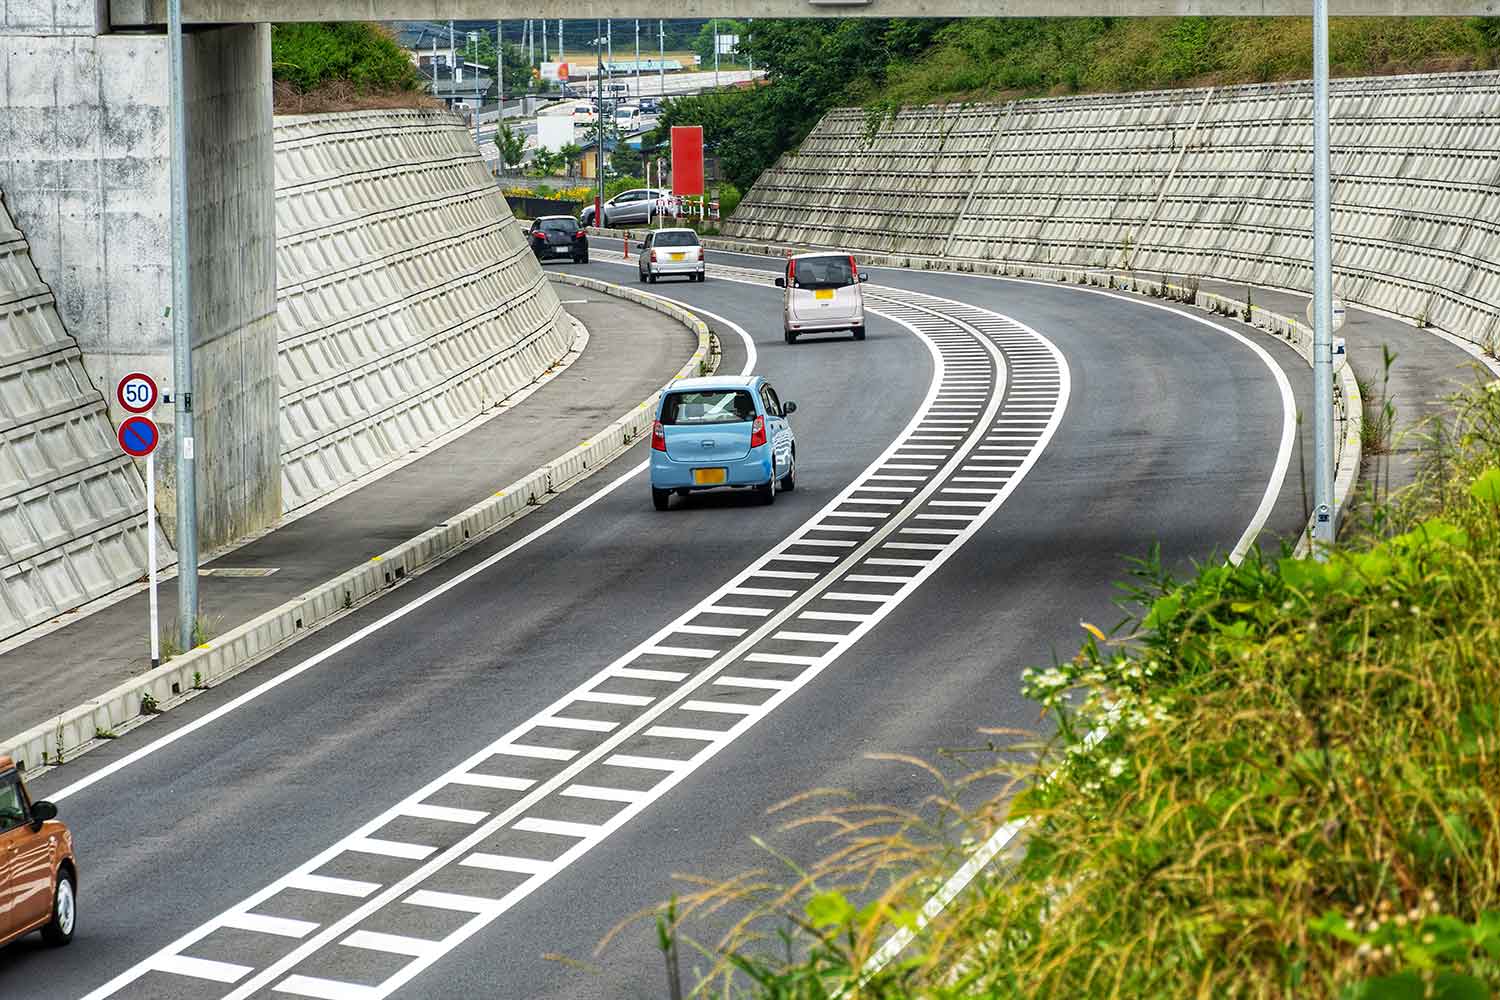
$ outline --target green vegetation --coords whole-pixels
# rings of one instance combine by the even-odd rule
[[[420,93],[424,86],[421,77],[406,54],[382,26],[363,23],[292,23],[272,25],[272,64],[274,80],[297,94],[306,95],[334,85],[340,85],[361,98]]]
[[[513,169],[523,162],[525,151],[525,135],[511,128],[508,122],[501,120],[498,126],[495,142],[501,160],[507,169]]]
[[[1491,385],[1459,396],[1456,426],[1436,436],[1418,484],[1385,505],[1321,561],[1254,555],[1238,566],[1210,562],[1179,582],[1150,557],[1136,564],[1122,603],[1129,615],[1110,635],[1096,627],[1072,661],[1025,674],[1024,686],[1053,726],[1045,741],[1008,736],[983,771],[945,782],[933,797],[944,814],[975,779],[1011,779],[1011,790],[954,824],[928,825],[908,811],[848,805],[798,822],[827,821],[840,839],[834,854],[780,886],[760,871],[676,902],[684,941],[700,914],[722,921],[726,908],[749,910],[723,941],[696,946],[717,962],[722,995],[767,998],[1148,997],[1483,998],[1500,988],[1500,479],[1500,395]],[[895,927],[914,927],[916,910],[962,855],[950,846],[959,835],[980,836],[1006,818],[1029,821],[1016,846],[941,914],[899,961],[843,994],[875,949]]]
[[[1306,18],[1092,18],[1024,19],[843,19],[827,21],[755,21],[753,36],[742,37],[741,53],[768,72],[769,86],[672,101],[661,126],[702,123],[710,153],[720,157],[725,175],[744,190],[784,152],[797,146],[829,107],[857,103],[878,110],[936,101],[995,100],[1021,96],[1133,90],[1306,78],[1311,72],[1311,26]],[[1333,72],[1340,76],[1484,68],[1500,64],[1500,18],[1372,17],[1333,20],[1330,41]]]

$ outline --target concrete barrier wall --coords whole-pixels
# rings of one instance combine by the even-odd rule
[[[1212,276],[1268,286],[1311,290],[1311,84],[1298,82],[1212,89],[1024,100],[998,104],[907,108],[891,119],[873,120],[861,109],[832,110],[797,151],[785,155],[748,193],[725,231],[731,237],[892,253]],[[1500,72],[1337,80],[1332,91],[1336,292],[1349,301],[1440,328],[1493,350],[1500,342],[1500,114]]]
[[[143,481],[118,447],[102,394],[89,382],[77,343],[64,331],[51,291],[33,266],[28,245],[0,200],[0,639],[14,634],[138,579],[145,564],[147,538]]]
[[[278,333],[284,509],[294,509],[470,419],[536,378],[567,352],[573,331],[461,121],[441,111],[391,110],[277,118],[275,129]]]

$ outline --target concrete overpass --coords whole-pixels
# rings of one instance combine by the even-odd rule
[[[706,15],[767,18],[892,17],[1032,17],[1065,15],[1114,16],[1311,16],[1311,0],[1087,0],[1074,4],[1061,4],[1056,0],[725,0],[708,6],[680,0],[663,7],[661,0],[575,0],[564,7],[554,0],[520,0],[498,5],[488,0],[183,0],[184,23],[215,24],[252,22],[519,18],[531,17],[612,18],[702,17]],[[1414,15],[1486,16],[1500,13],[1498,0],[1330,0],[1331,16]],[[110,20],[115,27],[147,27],[165,24],[167,0],[109,0]]]

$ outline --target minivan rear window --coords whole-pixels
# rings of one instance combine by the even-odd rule
[[[669,394],[664,401],[661,422],[667,426],[718,424],[751,421],[756,416],[755,407],[750,393],[745,390],[726,390],[685,391]]]
[[[695,233],[688,231],[684,232],[676,231],[660,231],[653,237],[653,246],[663,247],[668,246],[699,246],[699,241]]]
[[[840,287],[854,283],[854,277],[849,258],[845,256],[828,256],[795,260],[794,280],[799,288],[817,288]]]

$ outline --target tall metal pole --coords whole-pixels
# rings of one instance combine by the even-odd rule
[[[1314,148],[1313,152],[1314,314],[1313,359],[1314,385],[1314,493],[1315,507],[1313,537],[1315,542],[1332,543],[1336,529],[1333,512],[1332,314],[1329,71],[1327,0],[1314,0],[1313,15],[1314,59]]]
[[[558,33],[557,56],[559,62],[565,62],[564,39],[564,22],[562,18],[558,18]]]
[[[659,78],[660,96],[665,97],[665,75],[664,52],[664,20],[659,19]]]
[[[612,25],[612,18],[606,20],[606,33],[607,53],[606,64],[610,77],[611,85],[614,81],[612,76],[613,70]]]
[[[715,89],[717,90],[719,86],[719,37],[717,27],[717,20],[713,18],[712,25],[713,40]]]
[[[635,35],[635,64],[634,68],[635,86],[635,96],[638,101],[641,95],[640,82],[640,23],[639,19],[635,19],[634,23]]]
[[[499,104],[499,112],[497,122],[497,141],[499,137],[499,125],[503,123],[505,115],[505,96],[503,62],[503,20],[497,18],[496,25],[497,34],[496,39],[497,80]]]
[[[595,163],[596,171],[596,189],[594,224],[596,228],[602,229],[604,225],[602,207],[605,189],[603,164],[604,146],[603,69],[603,40],[600,22],[596,17],[596,140],[597,138]]]
[[[174,358],[174,405],[178,581],[179,644],[184,651],[193,648],[194,628],[198,615],[198,552],[194,442],[192,344],[188,230],[187,151],[181,0],[169,0],[169,98],[171,106],[172,140],[170,171],[172,194],[171,230],[172,236],[172,318]]]
[[[539,22],[543,54],[542,58],[543,62],[550,61],[548,53],[549,49],[550,41],[547,29],[547,21],[543,17]]]

